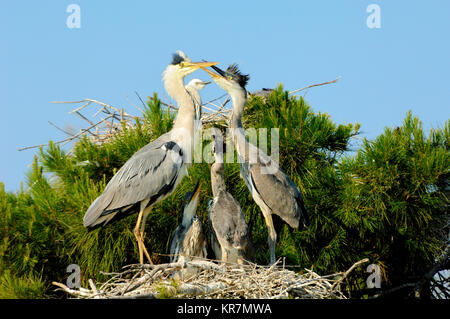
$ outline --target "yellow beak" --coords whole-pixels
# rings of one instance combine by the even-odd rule
[[[185,65],[188,67],[194,68],[195,69],[204,68],[218,64],[218,62],[209,62],[206,61],[202,62],[185,62]]]
[[[199,186],[196,190],[192,197],[192,200],[191,201],[195,200],[199,195],[200,194],[201,186],[200,184]],[[198,207],[198,203],[199,203],[197,200],[197,205]]]
[[[216,78],[222,78],[222,76],[210,70],[205,68],[206,67],[201,67],[201,69],[208,73],[213,79]]]

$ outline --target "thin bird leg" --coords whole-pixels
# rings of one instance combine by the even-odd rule
[[[150,213],[151,209],[151,207],[147,207],[144,211],[143,218],[141,223],[140,232],[141,235],[143,252],[145,253],[146,257],[150,264],[154,264],[153,263],[148,252],[146,248],[143,240],[145,236],[145,226],[148,215]]]
[[[262,211],[265,219],[266,224],[268,228],[268,237],[270,252],[270,263],[272,266],[275,262],[275,249],[277,236],[273,222],[272,217],[270,212],[266,212]]]
[[[143,242],[142,237],[140,231],[140,227],[145,209],[149,201],[149,199],[147,199],[140,202],[140,210],[137,221],[136,225],[133,232],[138,243],[140,264],[143,264]]]
[[[226,249],[222,246],[221,249],[221,256],[222,254],[221,259],[223,261],[228,261],[228,253]]]
[[[237,253],[237,262],[238,264],[242,264],[244,263],[243,252],[240,250],[238,250]]]

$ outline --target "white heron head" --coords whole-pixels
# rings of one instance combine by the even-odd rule
[[[199,91],[203,89],[206,85],[211,83],[212,82],[204,81],[203,81],[199,79],[195,78],[190,81],[189,82],[186,86],[186,88],[191,88],[197,91]]]
[[[203,68],[217,64],[217,62],[191,62],[191,61],[184,52],[178,50],[173,56],[171,63],[167,66],[163,73],[163,80],[166,90],[172,98],[176,98],[177,95],[184,90],[184,78],[188,75],[192,73],[200,68]]]
[[[188,56],[182,51],[178,50],[177,52],[173,54],[171,63],[167,66],[163,74],[163,78],[166,78],[170,76],[177,76],[183,78],[197,70],[202,67],[214,66],[218,62],[209,62],[205,61],[199,62],[192,62]]]

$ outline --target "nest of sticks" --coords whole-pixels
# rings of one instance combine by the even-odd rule
[[[148,264],[142,265],[138,264],[128,265],[123,268],[121,272],[111,273],[101,273],[111,277],[103,283],[95,283],[90,278],[89,283],[90,288],[84,288],[72,289],[61,283],[53,282],[57,289],[64,291],[72,297],[83,299],[152,299],[157,298],[236,299],[240,298],[251,299],[282,299],[289,298],[312,299],[348,299],[343,290],[346,279],[350,272],[360,265],[366,263],[369,259],[364,259],[351,266],[348,271],[321,276],[311,270],[307,269],[300,273],[287,269],[281,259],[271,266],[264,266],[251,263],[239,264],[198,258],[194,260],[152,265]]]

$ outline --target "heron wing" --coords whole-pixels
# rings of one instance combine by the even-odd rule
[[[213,217],[214,213],[214,201],[212,197],[208,202],[208,228],[210,244],[211,247],[217,260],[221,260],[221,251],[220,244],[218,241],[212,222]]]
[[[170,262],[174,262],[178,261],[178,256],[180,252],[180,246],[182,242],[184,233],[184,227],[181,223],[176,229],[171,239],[170,248],[169,253],[170,251]]]
[[[245,217],[244,217],[239,203],[226,191],[220,191],[214,201],[211,208],[211,223],[218,241],[222,245],[228,249],[232,249],[234,234],[239,223],[245,222]]]
[[[114,220],[120,219],[138,211],[142,200],[149,199],[148,207],[169,195],[175,188],[184,173],[183,170],[183,154],[181,148],[173,141],[171,141],[168,132],[156,140],[143,147],[132,156],[119,170],[108,183],[103,193],[91,204],[84,217],[84,226],[91,230],[97,227],[102,226]]]
[[[308,217],[301,194],[294,182],[279,168],[272,174],[269,174],[263,169],[267,166],[260,163],[250,164],[250,181],[256,194],[252,194],[254,197],[258,195],[271,212],[279,216],[293,228],[297,228],[308,225]]]

